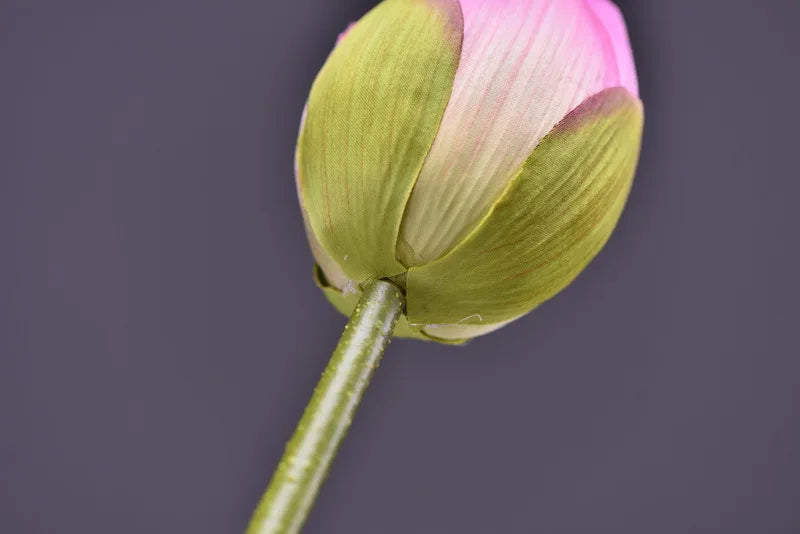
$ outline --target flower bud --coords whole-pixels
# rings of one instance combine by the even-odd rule
[[[385,0],[344,34],[313,84],[297,145],[297,184],[311,246],[318,264],[317,281],[336,308],[349,315],[358,298],[359,285],[370,279],[392,279],[406,291],[407,309],[397,335],[455,343],[490,332],[527,313],[563,289],[586,267],[607,241],[625,205],[638,158],[643,119],[634,64],[623,18],[609,0]]]

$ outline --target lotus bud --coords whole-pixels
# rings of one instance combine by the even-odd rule
[[[635,69],[625,24],[618,9],[608,0],[384,0],[343,35],[313,84],[301,128],[296,159],[297,185],[311,247],[317,263],[316,278],[329,300],[346,315],[356,306],[360,284],[372,279],[391,279],[406,292],[407,305],[396,335],[456,343],[497,329],[527,313],[566,287],[602,249],[619,219],[630,189],[638,157],[643,120]]]

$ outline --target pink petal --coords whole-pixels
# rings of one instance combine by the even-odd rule
[[[594,13],[598,21],[606,31],[610,42],[610,46],[615,59],[618,71],[617,83],[631,92],[635,96],[639,96],[638,82],[633,54],[624,18],[617,6],[608,0],[586,0],[589,7]]]
[[[609,11],[590,9],[585,0],[461,0],[464,22],[463,50],[451,97],[438,134],[412,194],[401,231],[400,260],[407,265],[420,265],[442,257],[475,228],[539,142],[561,119],[592,95],[620,83],[616,49],[595,12],[603,12],[604,22]]]
[[[351,22],[345,29],[345,30],[338,35],[336,43],[338,45],[347,35],[352,29],[355,26],[356,22]]]

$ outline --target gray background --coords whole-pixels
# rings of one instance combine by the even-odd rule
[[[241,533],[344,324],[314,287],[292,178],[292,154],[299,117],[308,88],[340,29],[372,5],[368,0],[217,1],[1,0],[0,16],[0,533]],[[628,209],[610,245],[572,287],[528,318],[462,349],[411,342],[393,342],[307,527],[309,533],[784,534],[800,532],[800,378],[798,237],[799,3],[795,0],[629,1],[623,3],[635,46],[648,121],[640,170]]]

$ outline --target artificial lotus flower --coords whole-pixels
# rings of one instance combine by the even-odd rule
[[[312,87],[299,138],[296,161],[297,184],[311,246],[318,265],[317,281],[335,307],[349,316],[359,298],[359,288],[367,279],[391,279],[405,291],[406,308],[394,335],[455,343],[493,331],[536,308],[570,283],[604,246],[619,218],[628,195],[638,157],[643,118],[634,63],[625,24],[616,6],[607,0],[385,0],[343,34]]]
[[[623,211],[637,163],[643,119],[633,59],[623,18],[609,0],[385,0],[342,36],[313,85],[301,127],[296,158],[297,185],[310,244],[317,263],[316,280],[333,304],[351,319],[247,531],[251,534],[298,533],[392,333],[453,344],[490,332],[527,313],[568,285],[603,247]]]

